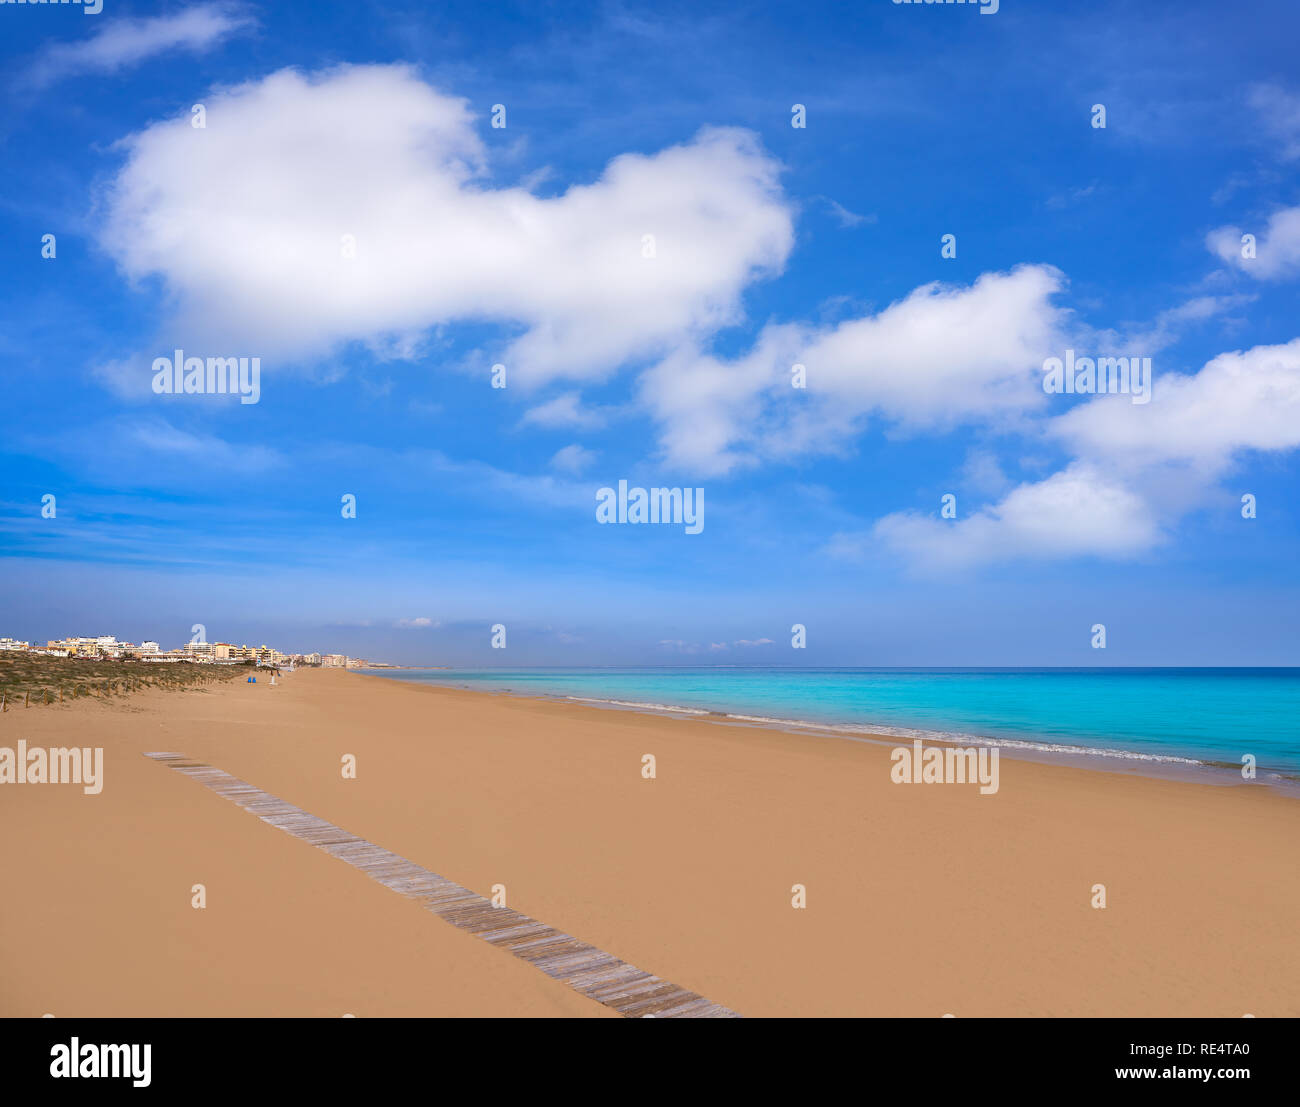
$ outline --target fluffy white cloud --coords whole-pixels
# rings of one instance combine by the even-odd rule
[[[1261,280],[1283,279],[1300,271],[1300,206],[1278,210],[1270,218],[1262,233],[1256,233],[1255,258],[1243,257],[1242,229],[1235,226],[1222,227],[1210,232],[1206,240],[1208,248],[1225,263]]]
[[[181,51],[196,53],[212,48],[235,32],[253,24],[252,16],[229,4],[212,3],[195,5],[169,15],[134,19],[117,16],[111,20],[95,21],[95,33],[82,41],[50,45],[34,62],[27,75],[28,82],[37,87],[44,87],[60,79],[83,73],[113,73],[160,54],[171,54]]]
[[[792,218],[778,182],[778,166],[747,131],[704,129],[693,141],[652,154],[615,157],[598,180],[543,199],[520,187],[491,187],[477,121],[466,102],[437,92],[404,66],[364,66],[308,76],[289,70],[206,97],[206,128],[193,128],[188,117],[155,124],[124,141],[127,159],[110,191],[101,242],[131,279],[159,275],[179,313],[164,335],[274,361],[319,358],[349,340],[399,347],[439,323],[492,320],[512,328],[518,335],[497,357],[509,366],[511,383],[605,376],[630,358],[655,356],[739,318],[739,296],[750,280],[781,268],[792,245]]]
[[[1149,404],[1134,405],[1128,396],[1098,396],[1051,421],[1049,430],[1072,448],[1079,460],[1043,481],[1019,485],[995,505],[957,521],[912,513],[893,514],[879,521],[868,535],[841,535],[831,544],[830,553],[859,558],[877,541],[925,567],[938,568],[1003,559],[1089,555],[1118,557],[1139,553],[1157,544],[1180,515],[1202,500],[1214,482],[1245,451],[1279,451],[1300,448],[1300,338],[1289,343],[1220,354],[1195,374],[1157,376]]]
[[[1130,555],[1151,547],[1161,536],[1149,504],[1091,464],[1078,462],[1040,482],[1021,484],[995,506],[956,521],[910,513],[890,515],[878,521],[871,536],[926,568],[944,568],[1005,559],[1095,555],[1112,557]]]
[[[1150,404],[1134,405],[1127,396],[1099,396],[1053,420],[1053,430],[1084,456],[1121,460],[1128,467],[1172,463],[1189,465],[1208,473],[1217,472],[1242,450],[1288,450],[1300,446],[1300,338],[1284,345],[1263,346],[1218,355],[1195,374],[1156,374]]]
[[[760,458],[835,450],[860,430],[863,419],[874,414],[907,431],[946,429],[963,422],[1007,417],[1043,406],[1042,361],[1063,346],[1061,310],[1051,302],[1064,283],[1060,272],[1045,266],[1024,266],[1007,273],[985,273],[970,287],[927,284],[879,313],[820,329],[794,324],[765,327],[750,354],[727,362],[683,348],[643,374],[641,396],[661,423],[661,448],[671,464],[705,473],[722,473]],[[792,387],[792,366],[806,367],[807,389]]]

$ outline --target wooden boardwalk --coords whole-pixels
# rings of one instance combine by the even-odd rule
[[[385,886],[413,900],[451,924],[527,962],[576,991],[628,1017],[685,1018],[737,1018],[735,1012],[641,970],[601,950],[506,907],[495,907],[488,899],[414,863],[304,811],[221,770],[175,753],[156,752],[145,754],[204,785],[276,827],[319,848],[357,868]]]

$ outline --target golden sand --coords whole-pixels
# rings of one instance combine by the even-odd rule
[[[0,899],[0,1015],[614,1016],[612,1012],[141,754],[147,751],[183,752],[485,895],[504,884],[509,906],[747,1016],[1299,1016],[1300,802],[1251,783],[1223,788],[1002,758],[997,794],[969,786],[894,785],[887,745],[393,682],[355,673],[321,670],[191,692],[144,692],[120,703],[83,702],[0,714],[0,746],[104,746],[104,788],[95,796],[74,785],[0,785],[0,833],[5,843],[4,894]],[[793,885],[806,887],[806,909],[791,907]],[[194,884],[205,885],[207,907],[191,907]],[[356,756],[356,780],[342,776],[343,756]],[[644,754],[656,757],[656,779],[642,777]],[[1095,884],[1105,884],[1107,907],[1093,908]]]

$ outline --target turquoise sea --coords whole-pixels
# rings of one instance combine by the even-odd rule
[[[902,737],[980,738],[1032,750],[1175,764],[1184,761],[1239,765],[1244,754],[1254,754],[1259,771],[1300,777],[1300,668],[1143,669],[1133,668],[1041,669],[886,669],[648,668],[642,669],[399,670],[375,673],[387,678],[490,691],[600,702],[627,708],[727,715],[737,720],[834,728],[847,734],[877,732]]]

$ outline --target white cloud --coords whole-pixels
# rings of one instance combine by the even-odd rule
[[[999,504],[962,519],[947,520],[911,513],[889,515],[877,522],[871,536],[906,557],[920,568],[946,568],[1015,558],[1048,558],[1083,555],[1128,556],[1152,547],[1162,536],[1148,503],[1097,468],[1080,461],[1041,482],[1022,484],[1010,492]]]
[[[605,422],[605,415],[601,411],[585,407],[581,403],[580,394],[574,390],[559,394],[548,401],[528,410],[520,421],[524,424],[532,424],[549,428],[567,428],[574,427],[588,429],[600,428]]]
[[[550,463],[551,467],[574,474],[580,474],[591,466],[599,455],[577,444],[571,444],[559,450],[551,459]]]
[[[413,618],[404,618],[397,621],[396,627],[403,629],[420,629],[440,626],[440,623],[433,620],[427,617],[417,617]]]
[[[763,402],[762,392],[774,386],[776,355],[769,355],[770,335],[760,339],[760,352],[727,364],[688,346],[678,350],[641,377],[640,398],[660,423],[659,445],[668,464],[704,475],[725,474],[738,466],[753,463],[753,440],[759,435]]]
[[[660,640],[657,644],[661,649],[684,654],[719,653],[733,648],[742,649],[772,645],[774,641],[765,637],[753,640],[742,639],[731,642],[711,642],[707,643],[693,642],[678,639]]]
[[[1260,114],[1266,128],[1279,142],[1278,154],[1285,160],[1300,158],[1300,96],[1289,92],[1280,86],[1269,84],[1259,84],[1250,90],[1249,102]]]
[[[191,463],[205,472],[218,469],[244,473],[262,472],[282,463],[283,456],[273,448],[258,445],[250,446],[232,444],[214,435],[193,433],[179,428],[162,418],[127,421],[121,424],[107,448],[113,450],[139,448],[155,454],[170,455],[169,464]]]
[[[1088,185],[1072,187],[1062,193],[1053,194],[1046,200],[1046,207],[1053,210],[1060,210],[1071,206],[1092,196],[1098,187],[1098,183],[1094,181]]]
[[[968,452],[962,470],[961,478],[964,485],[978,492],[987,493],[997,493],[1003,491],[1009,483],[1008,479],[996,457],[989,449],[973,449]]]
[[[1188,327],[1201,323],[1251,302],[1255,299],[1254,294],[1238,294],[1220,296],[1206,295],[1198,296],[1159,312],[1146,326],[1130,326],[1121,331],[1108,330],[1094,332],[1095,351],[1099,354],[1111,353],[1118,356],[1149,356],[1163,350],[1179,341]]]
[[[629,359],[655,356],[740,318],[740,294],[755,277],[780,270],[793,243],[792,217],[778,183],[778,167],[748,131],[706,128],[691,141],[650,155],[626,154],[612,160],[598,180],[543,199],[519,187],[491,188],[477,120],[465,101],[442,94],[402,66],[357,66],[308,76],[289,70],[206,97],[206,129],[192,129],[188,116],[155,124],[123,141],[128,160],[112,185],[101,242],[132,280],[159,274],[178,310],[166,340],[230,346],[268,362],[316,359],[348,341],[391,343],[453,321],[495,321],[523,331],[493,358],[509,366],[511,383],[602,377]],[[355,258],[343,257],[344,235],[355,239]],[[642,256],[645,235],[654,237],[654,258]]]
[[[757,460],[839,449],[858,432],[865,417],[877,414],[903,431],[942,430],[962,423],[1014,416],[1043,406],[1042,361],[1061,345],[1062,312],[1050,300],[1064,285],[1060,272],[1046,266],[1024,266],[1007,273],[985,273],[969,288],[927,284],[879,313],[821,329],[794,324],[767,326],[748,355],[726,362],[683,348],[645,373],[641,396],[661,423],[661,448],[670,463],[706,474],[724,473]],[[792,388],[792,368],[797,363],[807,367],[807,389]]]
[[[1119,459],[1126,465],[1186,464],[1208,474],[1222,470],[1242,450],[1289,450],[1300,446],[1300,338],[1284,345],[1263,346],[1218,355],[1195,374],[1156,374],[1150,404],[1134,405],[1127,396],[1100,396],[1053,420],[1053,431],[1086,456]]]
[[[1065,277],[1043,264],[984,274],[970,286],[926,285],[875,313],[829,325],[772,323],[735,359],[707,353],[714,333],[741,318],[741,297],[748,283],[781,270],[793,243],[791,208],[779,187],[779,167],[747,131],[705,128],[690,142],[655,153],[617,156],[596,180],[544,199],[522,186],[494,188],[477,119],[464,101],[436,91],[404,66],[359,66],[307,76],[291,70],[206,96],[207,127],[196,131],[185,118],[154,124],[123,142],[127,160],[109,192],[101,242],[132,280],[158,276],[176,312],[158,341],[164,353],[181,344],[196,353],[262,357],[266,365],[317,360],[354,341],[403,357],[433,328],[458,322],[499,324],[513,339],[492,353],[525,388],[553,380],[597,381],[630,362],[658,359],[639,379],[639,399],[657,421],[664,461],[705,477],[772,460],[846,451],[870,419],[894,434],[940,433],[962,425],[1051,432],[1076,458],[1047,479],[1010,486],[992,456],[973,457],[966,479],[999,502],[953,521],[901,512],[832,543],[840,553],[884,546],[919,564],[952,565],[1005,557],[1128,556],[1154,546],[1182,511],[1154,493],[1162,469],[1189,469],[1201,489],[1246,449],[1290,449],[1300,444],[1300,343],[1221,355],[1194,376],[1157,375],[1152,404],[1132,405],[1127,397],[1098,397],[1046,423],[1041,364],[1067,346],[1068,314],[1055,303]],[[1207,239],[1218,256],[1267,280],[1300,268],[1300,207],[1276,213],[1259,238],[1259,258],[1242,263],[1238,229],[1222,227]],[[574,443],[551,457],[551,475],[525,478],[479,466],[462,467],[471,477],[540,503],[573,502],[590,493],[575,480],[596,455]],[[1244,298],[1206,296],[1161,313],[1135,340],[1157,347]],[[573,389],[529,409],[523,425],[585,429],[603,426],[611,409],[586,407]],[[150,448],[194,454],[202,442],[153,425]],[[146,386],[152,351],[107,369]],[[807,389],[790,387],[794,364],[806,366]],[[702,650],[743,647],[737,642],[692,645]],[[354,258],[340,249],[344,235],[356,241]],[[643,256],[645,235],[654,236],[654,257]]]
[[[874,214],[860,214],[852,211],[830,197],[819,197],[842,227],[849,228],[854,228],[878,222],[878,217]]]
[[[63,78],[86,73],[113,73],[157,55],[183,51],[198,53],[211,49],[232,34],[253,24],[252,17],[231,4],[212,3],[195,5],[172,14],[150,18],[122,18],[95,22],[95,33],[85,40],[51,45],[42,52],[30,68],[26,78],[28,83],[40,89]]]
[[[1235,226],[1225,226],[1210,232],[1206,240],[1208,248],[1225,263],[1260,280],[1274,280],[1288,277],[1300,271],[1300,206],[1278,210],[1270,217],[1263,231],[1256,232],[1255,258],[1242,257],[1244,230]]]
[[[860,559],[878,542],[922,568],[944,568],[1003,559],[1081,556],[1125,557],[1154,547],[1183,513],[1204,500],[1214,483],[1246,451],[1282,451],[1300,448],[1300,338],[1289,343],[1220,354],[1195,374],[1156,376],[1150,404],[1133,405],[1129,396],[1098,396],[1051,421],[1048,428],[1079,455],[1067,468],[1040,482],[1021,484],[995,505],[958,520],[943,520],[932,514],[900,513],[882,518],[868,534],[838,534],[827,549],[832,555]]]

